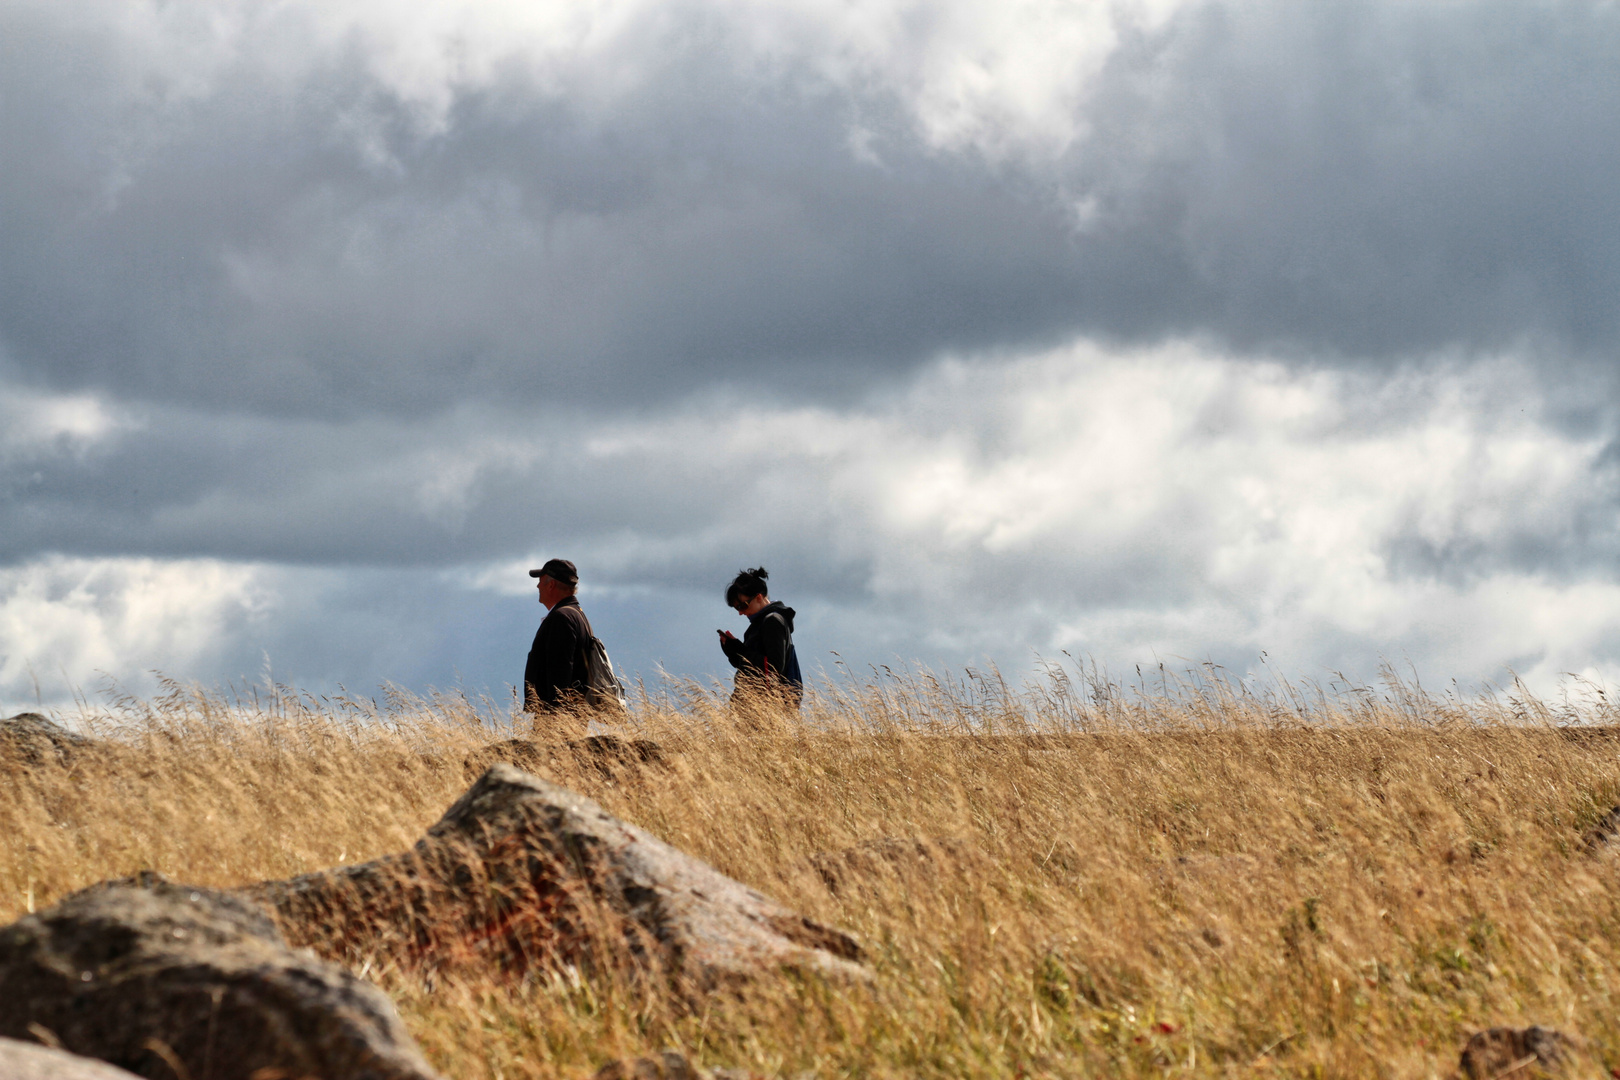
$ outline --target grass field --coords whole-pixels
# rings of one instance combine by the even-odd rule
[[[1392,679],[1380,689],[1250,691],[1215,678],[1123,686],[1054,669],[1039,686],[1014,694],[994,680],[888,676],[823,692],[799,719],[736,716],[698,687],[668,686],[643,703],[627,733],[656,740],[671,754],[668,767],[603,775],[564,756],[545,774],[723,871],[864,941],[876,979],[869,990],[780,983],[693,1009],[652,989],[556,971],[505,983],[493,977],[425,978],[379,963],[367,972],[392,995],[432,1061],[452,1078],[587,1077],[606,1060],[672,1047],[707,1065],[746,1068],[765,1076],[1447,1076],[1467,1035],[1485,1026],[1543,1024],[1584,1036],[1601,1075],[1620,1063],[1620,862],[1580,851],[1581,832],[1620,797],[1620,717],[1599,691],[1553,708],[1521,694],[1469,700],[1427,695]],[[458,698],[322,701],[279,692],[247,702],[179,689],[154,702],[121,701],[67,720],[129,747],[109,763],[48,770],[0,785],[0,918],[8,921],[78,888],[149,867],[188,883],[229,886],[367,859],[409,847],[469,783],[461,762],[478,747],[515,735],[509,716]]]

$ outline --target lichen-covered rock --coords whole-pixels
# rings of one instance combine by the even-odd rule
[[[64,1051],[24,1041],[0,1038],[0,1080],[135,1080],[134,1074],[100,1061],[68,1053]]]
[[[665,971],[698,990],[751,978],[786,967],[831,977],[865,979],[858,945],[848,935],[809,920],[633,826],[614,818],[592,801],[507,765],[497,763],[477,781],[411,851],[364,864],[250,887],[243,892],[272,909],[289,940],[356,964],[370,953],[382,953],[399,962],[437,968],[469,964],[518,970],[555,961]]]
[[[0,1035],[16,1038],[51,1037],[70,1053],[96,1058],[155,1080],[249,1080],[258,1070],[278,1070],[280,1075],[377,1080],[434,1080],[435,1074],[420,1055],[388,999],[375,987],[332,965],[288,949],[265,912],[240,898],[144,875],[138,880],[107,883],[69,897],[53,907],[0,930]]]

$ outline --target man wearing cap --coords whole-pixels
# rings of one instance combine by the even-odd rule
[[[524,677],[524,710],[537,714],[552,710],[571,696],[583,695],[585,688],[585,649],[592,636],[589,623],[575,596],[578,578],[574,564],[567,560],[553,558],[542,567],[528,571],[530,576],[537,579],[539,600],[549,611],[540,625],[528,655]]]

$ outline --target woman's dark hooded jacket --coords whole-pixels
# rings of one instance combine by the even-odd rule
[[[776,682],[790,690],[795,704],[802,693],[802,686],[785,678],[789,671],[797,672],[797,663],[789,664],[795,610],[778,601],[773,601],[749,618],[749,625],[741,639],[722,639],[722,646],[732,666],[738,670],[737,688],[740,692],[751,682],[756,686],[763,682],[767,685]]]

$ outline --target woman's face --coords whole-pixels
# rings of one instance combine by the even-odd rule
[[[768,594],[762,593],[752,597],[739,596],[735,606],[739,614],[745,617],[750,617],[757,613],[769,604]]]

